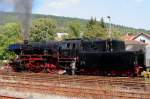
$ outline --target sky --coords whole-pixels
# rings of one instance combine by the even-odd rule
[[[108,21],[107,16],[111,16],[111,22],[115,24],[124,25],[129,27],[140,28],[150,30],[150,0],[34,0],[33,7],[33,13],[51,15],[63,16],[70,17],[75,17],[79,18],[90,19],[92,16],[98,18],[96,19],[101,19],[99,18],[104,17],[104,19],[107,23]],[[12,10],[11,6],[9,5],[0,4],[0,11],[3,7],[3,10],[10,11]],[[10,1],[12,0],[8,0]]]

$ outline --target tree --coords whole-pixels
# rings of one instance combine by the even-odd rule
[[[23,41],[23,36],[21,32],[20,24],[16,23],[7,23],[3,26],[3,30],[2,28],[3,31],[2,34],[4,34],[6,36],[10,39],[10,38],[14,38],[14,41]]]
[[[119,39],[120,40],[123,35],[125,34],[120,31],[116,29],[118,28],[112,28],[112,39]]]
[[[94,20],[93,16],[87,24],[87,29],[93,29],[93,25],[97,25],[96,17]]]
[[[54,40],[56,35],[55,31],[56,27],[56,21],[52,19],[48,18],[41,18],[34,20],[34,21],[30,31],[30,40],[33,41],[43,41],[50,40]]]
[[[3,56],[1,58],[5,59],[9,59],[13,57],[14,55],[14,53],[10,52],[7,50],[9,45],[12,44],[16,43],[17,42],[21,42],[23,40],[22,37],[20,30],[21,32],[20,27],[20,25],[16,23],[7,23],[2,26],[0,26],[0,39],[1,37],[0,42],[0,46],[1,44],[0,49],[0,56]]]
[[[74,38],[80,38],[81,36],[81,26],[80,22],[76,21],[72,21],[74,22],[70,23],[69,27],[69,31],[70,33],[69,37]]]
[[[92,19],[88,22],[87,27],[87,32],[84,33],[84,37],[89,38],[106,38],[107,36],[107,30],[104,24],[104,20],[103,22],[98,22],[96,19],[95,17],[95,19],[91,18]]]
[[[106,26],[103,18],[102,16],[100,23],[100,24],[102,28],[106,28]]]

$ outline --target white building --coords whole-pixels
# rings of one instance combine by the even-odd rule
[[[131,51],[137,51],[141,50],[145,52],[145,63],[146,67],[149,67],[150,69],[150,35],[142,33],[141,33],[133,37],[131,37],[127,36],[127,38],[126,36],[127,40],[125,39],[126,46],[126,50]]]
[[[145,58],[146,66],[149,67],[150,67],[150,35],[142,33],[139,34],[133,38],[131,38],[133,39],[131,40],[138,41],[142,42],[146,44],[145,49]]]
[[[150,35],[142,33],[139,34],[132,38],[132,40],[137,41],[144,42],[142,43],[150,44]]]
[[[57,33],[57,37],[59,38],[62,38],[64,36],[68,36],[68,33]]]
[[[64,36],[68,36],[70,34],[66,33],[60,32],[55,34],[57,34],[57,37],[54,39],[58,40],[62,40]]]

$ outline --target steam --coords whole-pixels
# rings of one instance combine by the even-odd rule
[[[0,4],[1,3],[9,5],[12,5],[14,8],[14,12],[16,13],[18,21],[19,20],[21,24],[21,29],[23,34],[24,40],[29,40],[29,29],[31,25],[32,15],[32,8],[33,0],[0,0]]]

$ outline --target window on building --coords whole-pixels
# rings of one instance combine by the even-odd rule
[[[145,40],[140,39],[140,43],[141,42],[145,43]]]

